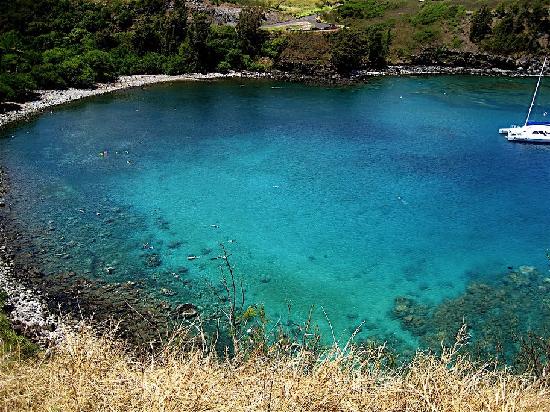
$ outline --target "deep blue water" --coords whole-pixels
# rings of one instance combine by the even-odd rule
[[[547,273],[546,250],[550,245],[550,147],[511,144],[497,133],[498,128],[522,122],[535,84],[533,79],[459,77],[378,78],[363,86],[331,88],[257,81],[172,84],[122,92],[65,106],[5,133],[0,142],[0,163],[7,168],[13,188],[10,200],[22,227],[40,247],[51,251],[51,259],[44,263],[49,271],[70,270],[115,281],[144,279],[151,290],[169,289],[177,294],[167,298],[174,302],[200,299],[203,306],[214,300],[207,283],[219,280],[219,242],[224,242],[244,283],[248,302],[265,304],[270,320],[287,319],[289,304],[295,317],[304,318],[313,303],[322,331],[329,333],[323,308],[340,338],[345,339],[365,319],[364,334],[382,336],[394,335],[415,342],[391,315],[396,296],[409,296],[430,305],[460,294],[471,280],[499,277],[509,266],[532,265]],[[543,87],[533,118],[543,119],[550,102],[550,87]],[[201,256],[189,262],[188,255]]]

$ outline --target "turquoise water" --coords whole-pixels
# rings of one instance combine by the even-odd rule
[[[547,273],[546,250],[550,245],[550,147],[512,144],[497,134],[498,128],[522,122],[534,85],[533,79],[515,79],[460,77],[377,78],[362,86],[330,88],[259,81],[172,84],[116,93],[59,108],[15,129],[6,131],[0,142],[0,162],[8,171],[13,189],[9,199],[18,225],[49,258],[43,263],[48,272],[71,271],[112,281],[142,280],[144,286],[175,304],[193,299],[206,308],[216,301],[208,284],[219,281],[219,243],[223,241],[245,286],[247,302],[264,304],[271,321],[303,320],[312,304],[317,308],[315,316],[325,334],[330,333],[323,311],[342,342],[363,322],[362,336],[396,337],[414,344],[415,340],[391,314],[396,296],[407,296],[429,305],[460,295],[471,280],[497,278],[511,266],[532,265]],[[550,104],[550,88],[543,87],[533,118],[544,119],[543,112]]]

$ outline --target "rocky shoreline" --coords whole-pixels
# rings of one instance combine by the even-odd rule
[[[39,291],[26,287],[16,279],[14,262],[9,255],[8,243],[4,225],[0,223],[0,292],[4,292],[6,296],[4,307],[0,309],[6,312],[11,322],[13,329],[21,333],[44,346],[58,342],[63,336],[64,327],[58,318],[51,313],[43,297]],[[0,168],[0,207],[5,207],[4,196],[7,190],[7,182],[3,172]]]
[[[159,336],[167,336],[172,328],[188,317],[181,310],[144,292],[138,282],[112,283],[85,277],[74,272],[58,272],[46,274],[41,265],[44,251],[33,250],[32,240],[28,239],[14,220],[12,215],[8,193],[10,190],[9,179],[0,165],[0,230],[0,293],[4,304],[0,309],[6,314],[14,330],[29,338],[43,347],[49,347],[61,341],[68,330],[81,328],[82,321],[98,330],[112,331],[113,327],[117,330],[117,335],[138,348],[146,349],[159,342]]]
[[[49,312],[48,308],[41,295],[40,292],[25,287],[16,280],[13,275],[13,263],[7,260],[5,256],[0,256],[0,289],[6,294],[7,298],[2,309],[6,312],[14,330],[15,330],[30,338],[34,341],[45,346],[58,342],[63,336],[63,331],[64,327],[56,316]],[[0,254],[4,255],[6,249],[6,245],[0,245]]]
[[[358,72],[358,77],[371,76],[398,76],[402,75],[406,76],[415,75],[469,75],[492,76],[522,77],[536,75],[536,73],[522,70],[520,71],[512,69],[492,68],[480,68],[462,67],[440,66],[436,65],[430,66],[418,66],[396,65],[394,66],[388,66],[386,69],[377,71],[362,71]]]
[[[263,78],[284,81],[326,84],[345,84],[363,82],[374,76],[444,75],[465,75],[522,77],[538,75],[539,68],[537,64],[519,66],[512,64],[504,69],[502,64],[497,67],[487,67],[483,64],[478,67],[434,64],[422,64],[418,65],[391,65],[378,70],[360,70],[352,73],[349,77],[343,76],[330,70],[317,73],[303,73],[299,71],[288,71],[274,70],[264,73],[243,71],[239,72],[231,71],[227,73],[196,73],[181,75],[144,75],[122,76],[114,83],[99,84],[93,89],[37,90],[38,99],[20,104],[18,109],[0,114],[0,128],[28,118],[49,108],[85,98],[104,94],[120,90],[162,83],[182,81],[198,81],[234,78]]]

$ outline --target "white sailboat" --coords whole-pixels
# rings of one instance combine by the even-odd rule
[[[542,122],[530,121],[530,117],[532,109],[535,103],[542,76],[546,65],[547,60],[545,57],[543,64],[537,83],[530,107],[529,108],[526,120],[524,126],[517,126],[515,125],[508,128],[500,128],[498,133],[506,135],[508,141],[536,143],[550,143],[550,121]]]

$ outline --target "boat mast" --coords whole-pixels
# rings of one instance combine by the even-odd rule
[[[527,117],[525,122],[525,126],[527,126],[532,109],[534,105],[541,80],[545,67],[547,59],[546,57],[545,57],[542,68],[540,73],[532,100],[531,104],[528,111]]]

